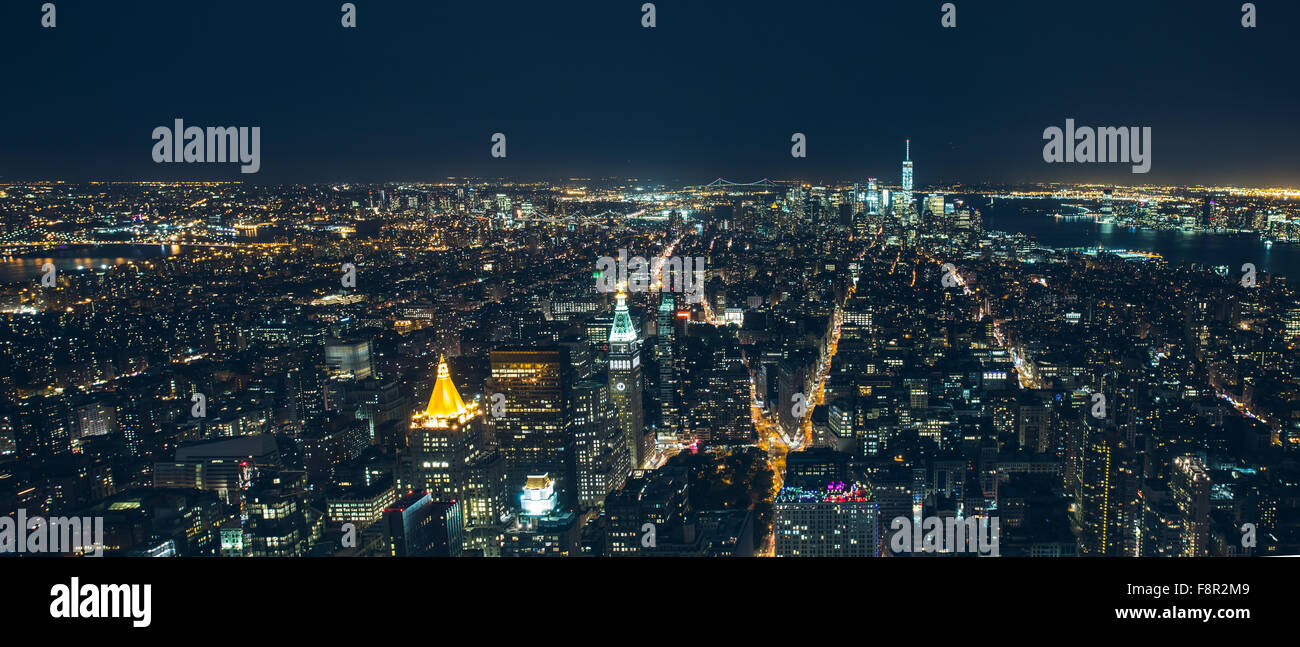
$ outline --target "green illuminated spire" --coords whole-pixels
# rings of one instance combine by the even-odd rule
[[[614,317],[608,342],[615,343],[625,343],[636,342],[637,334],[632,322],[626,301],[626,295],[620,290],[617,295],[617,299]]]

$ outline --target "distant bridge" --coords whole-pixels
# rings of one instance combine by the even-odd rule
[[[733,182],[722,178],[718,178],[702,187],[704,188],[733,187],[750,187],[779,188],[776,183],[766,178],[754,182],[744,183]]]

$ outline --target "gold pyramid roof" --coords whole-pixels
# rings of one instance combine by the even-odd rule
[[[467,412],[467,408],[450,377],[449,369],[444,356],[442,356],[438,366],[436,382],[424,415],[428,417],[436,417],[445,418],[462,416]]]

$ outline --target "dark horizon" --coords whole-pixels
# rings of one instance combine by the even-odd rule
[[[956,182],[1010,184],[1032,182],[1299,186],[1293,153],[1300,145],[1290,112],[1298,93],[1290,80],[1286,28],[1300,17],[1296,5],[1259,2],[1257,28],[1242,29],[1240,3],[1092,3],[1086,10],[1029,2],[957,2],[957,28],[941,28],[939,2],[878,6],[820,3],[793,12],[787,3],[759,2],[738,6],[697,6],[675,0],[656,1],[657,26],[642,29],[640,2],[496,5],[357,2],[357,29],[341,28],[339,2],[267,6],[252,2],[180,7],[158,2],[97,3],[57,1],[57,28],[41,29],[39,4],[7,6],[0,14],[0,51],[11,62],[0,181],[237,180],[258,184],[444,180],[448,176],[552,178],[623,176],[664,183],[771,178],[810,181],[874,177],[897,184],[906,137],[911,139],[917,186]],[[1127,164],[1045,164],[1041,131],[1069,119],[1090,126],[1151,126],[1153,134],[1152,170],[1134,175]],[[153,163],[151,132],[177,118],[198,126],[260,126],[261,172],[243,175],[235,165]],[[490,158],[490,136],[497,131],[508,135],[508,158]],[[793,132],[807,135],[807,159],[789,156]]]

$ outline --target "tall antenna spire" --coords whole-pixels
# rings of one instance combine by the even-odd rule
[[[910,162],[910,138],[905,140],[906,142],[906,160]]]

